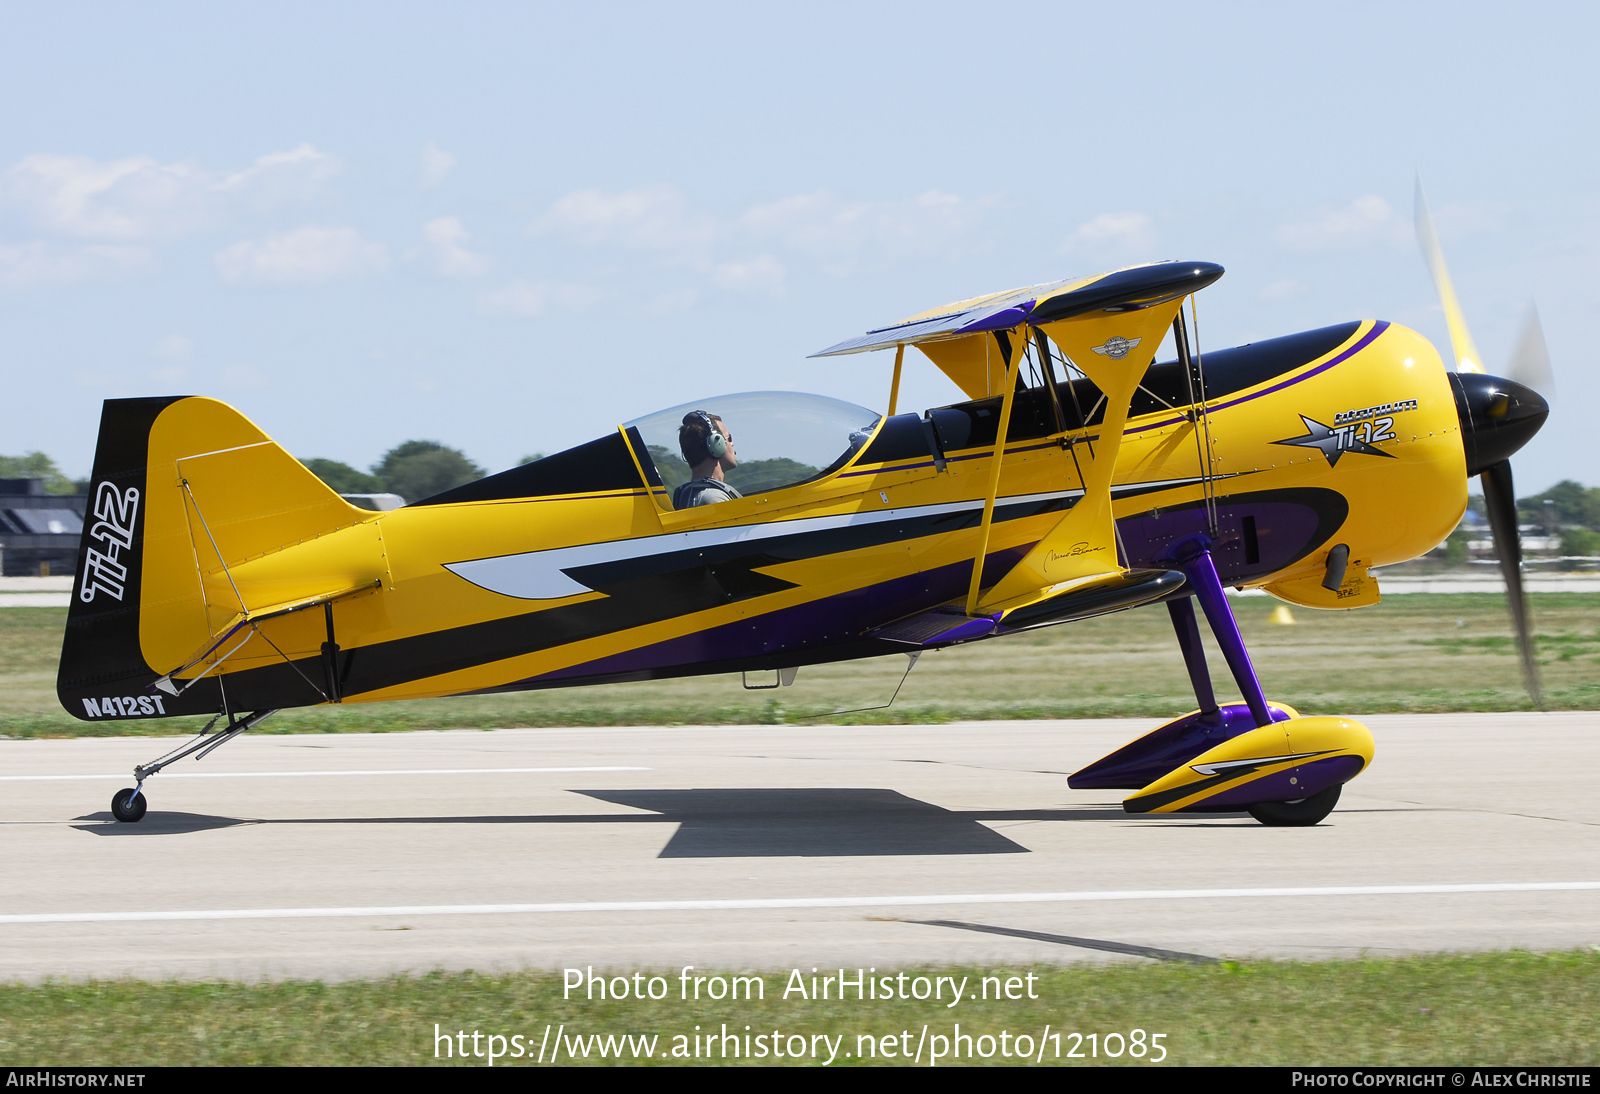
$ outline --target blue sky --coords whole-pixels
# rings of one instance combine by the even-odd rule
[[[1600,406],[1587,338],[1600,312],[1600,206],[1594,6],[1165,4],[452,5],[10,5],[0,13],[0,93],[11,108],[0,138],[0,357],[10,398],[0,452],[47,451],[71,474],[87,473],[102,398],[178,392],[219,396],[296,453],[368,465],[401,439],[437,438],[493,470],[597,436],[624,420],[700,396],[770,387],[809,390],[883,407],[889,356],[805,361],[823,346],[946,300],[1158,258],[1210,259],[1230,272],[1199,299],[1202,346],[1218,347],[1364,316],[1405,323],[1447,347],[1446,329],[1411,231],[1413,178],[1421,172],[1462,303],[1491,371],[1507,360],[1529,301],[1538,300],[1559,386],[1549,426],[1515,462],[1522,494],[1567,477],[1600,484],[1600,466],[1584,427]],[[910,379],[903,406],[939,405],[956,394],[929,366]]]

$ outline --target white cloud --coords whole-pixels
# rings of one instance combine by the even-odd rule
[[[155,358],[170,361],[182,361],[187,360],[193,355],[194,345],[192,340],[182,335],[172,334],[157,341],[150,351]]]
[[[222,220],[231,209],[263,210],[309,198],[338,167],[336,159],[304,144],[290,151],[261,156],[249,169],[223,175],[190,163],[162,164],[146,154],[99,162],[87,157],[37,153],[25,157],[0,177],[0,203],[20,211],[35,227],[54,235],[116,243],[180,235]]]
[[[260,210],[307,201],[319,194],[323,183],[342,169],[342,163],[337,157],[317,151],[311,144],[303,144],[289,151],[267,154],[258,158],[250,168],[228,175],[215,184],[214,191]]]
[[[479,310],[489,315],[538,316],[553,308],[573,312],[585,310],[600,300],[600,291],[588,285],[537,282],[515,279],[499,289],[483,294],[479,301]]]
[[[1113,252],[1129,258],[1148,254],[1158,243],[1158,235],[1152,220],[1148,215],[1133,210],[1103,213],[1079,225],[1058,250],[1064,254]]]
[[[453,154],[443,150],[430,140],[422,149],[420,157],[420,183],[424,188],[437,188],[453,170],[457,162],[457,157]]]
[[[32,241],[14,246],[0,246],[0,287],[16,289],[51,287],[97,280],[106,280],[128,275],[147,266],[151,258],[149,251],[143,247],[102,245],[68,246],[42,241]]]
[[[749,260],[729,262],[717,265],[711,272],[711,280],[720,287],[741,291],[757,292],[780,298],[784,294],[786,271],[783,265],[769,255],[761,255]]]
[[[657,252],[667,264],[686,267],[720,286],[781,294],[786,274],[784,260],[770,252],[753,259],[740,256],[754,250],[782,249],[794,252],[830,275],[841,276],[911,258],[953,258],[992,243],[979,229],[999,200],[994,197],[971,200],[937,190],[890,201],[852,201],[829,189],[797,195],[749,208],[735,215],[716,215],[694,208],[679,187],[656,183],[619,192],[586,189],[561,196],[531,227],[536,236],[561,237],[583,246]]]
[[[592,189],[572,192],[557,200],[533,225],[535,235],[558,234],[584,244],[672,252],[686,258],[704,251],[719,236],[719,227],[711,216],[689,211],[684,195],[675,187],[662,184],[639,187],[616,194]]]
[[[932,189],[908,199],[885,201],[851,201],[832,190],[821,190],[750,208],[741,215],[738,226],[745,238],[784,245],[822,264],[824,271],[837,276],[894,261],[924,257],[953,258],[989,242],[976,231],[999,201],[994,197],[971,200]]]
[[[1283,223],[1276,232],[1277,241],[1288,250],[1307,253],[1354,249],[1380,244],[1409,243],[1412,231],[1410,221],[1399,216],[1386,200],[1377,195],[1369,194],[1357,198],[1345,206],[1324,206]]]
[[[185,381],[188,375],[188,369],[180,365],[173,364],[150,371],[150,378],[164,385],[175,386]]]
[[[458,217],[441,217],[423,225],[423,233],[428,243],[435,267],[443,275],[455,278],[472,278],[487,274],[494,263],[488,255],[468,250],[464,245],[469,236]]]
[[[216,265],[224,280],[237,284],[308,285],[380,272],[388,267],[388,252],[382,244],[362,239],[353,228],[307,226],[282,235],[237,243],[214,256]]]

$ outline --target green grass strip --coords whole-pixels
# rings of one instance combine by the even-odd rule
[[[931,653],[920,660],[893,707],[882,709],[907,668],[903,655],[801,669],[795,686],[774,691],[744,691],[736,674],[495,695],[297,708],[279,713],[253,733],[372,732],[466,728],[708,724],[790,724],[810,719],[839,724],[921,724],[965,720],[1110,717],[1171,718],[1192,708],[1195,700],[1164,609],[1156,606]],[[1503,596],[1407,594],[1359,611],[1294,610],[1292,626],[1272,622],[1278,602],[1264,596],[1231,601],[1268,695],[1309,715],[1531,710]],[[79,720],[61,709],[54,691],[66,609],[0,609],[0,736],[13,738],[194,733],[205,718]],[[1600,709],[1600,594],[1537,594],[1530,597],[1547,705],[1554,710]],[[1209,661],[1219,698],[1231,702],[1238,694],[1214,646]]]
[[[643,1037],[655,1037],[649,1063],[816,1064],[817,1034],[837,1045],[832,1066],[906,1065],[904,1054],[921,1045],[923,1067],[940,1037],[970,1036],[973,1058],[960,1064],[1019,1065],[1016,1037],[1029,1036],[1035,1060],[1042,1042],[1045,1064],[1151,1066],[1154,1051],[1132,1058],[1127,1041],[1161,1034],[1167,1065],[1594,1065],[1600,1062],[1600,953],[1590,950],[1544,954],[1513,952],[1316,962],[1269,961],[1207,965],[1126,963],[996,969],[958,968],[906,970],[905,991],[917,989],[915,977],[954,976],[974,995],[987,975],[990,1000],[965,999],[953,1009],[938,1001],[847,999],[782,998],[791,970],[762,973],[764,999],[745,1001],[682,1000],[678,970],[662,970],[664,1000],[564,1000],[562,974],[534,971],[495,976],[469,972],[341,983],[147,983],[129,980],[0,987],[0,1066],[315,1065],[487,1065],[488,1035],[502,1036],[500,1066],[535,1066],[539,1047],[562,1035],[561,1063],[632,1065]],[[768,1056],[744,1057],[746,1025],[752,1039],[766,1035]],[[739,1058],[721,1057],[723,1027],[738,1039]],[[802,1057],[770,1055],[773,1032],[785,1048],[806,1047]],[[1121,1034],[1121,1057],[1108,1060],[1106,1034]],[[996,999],[1012,976],[1015,999]],[[690,1039],[717,1033],[713,1048]],[[1002,1031],[1014,1052],[1002,1056]],[[810,996],[810,966],[801,971]]]

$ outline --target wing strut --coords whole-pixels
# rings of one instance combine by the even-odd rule
[[[1006,365],[1006,375],[1000,420],[992,458],[989,485],[986,493],[977,551],[974,560],[966,603],[966,611],[969,616],[977,613],[981,580],[991,531],[992,519],[998,491],[1009,423],[1015,400],[1017,374],[1027,341],[1023,330],[1019,328],[1009,343],[1010,358]]]
[[[905,347],[905,343],[899,343],[896,348],[895,361],[891,388],[886,417],[892,417],[896,414],[898,395],[902,373],[902,369]]]
[[[1186,323],[1181,306],[1173,322],[1173,331],[1178,355],[1183,367],[1188,387],[1189,404],[1188,417],[1194,427],[1203,496],[1206,508],[1208,528],[1213,537],[1217,534],[1216,498],[1210,451],[1209,416],[1202,361],[1199,355],[1191,356]],[[1196,313],[1195,317],[1196,337],[1198,342],[1198,322]],[[1194,308],[1193,295],[1189,305]]]

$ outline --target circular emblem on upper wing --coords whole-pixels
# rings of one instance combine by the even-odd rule
[[[1142,340],[1141,338],[1126,339],[1120,336],[1112,336],[1101,346],[1091,347],[1095,353],[1107,356],[1113,359],[1123,359],[1129,351],[1138,346]]]

